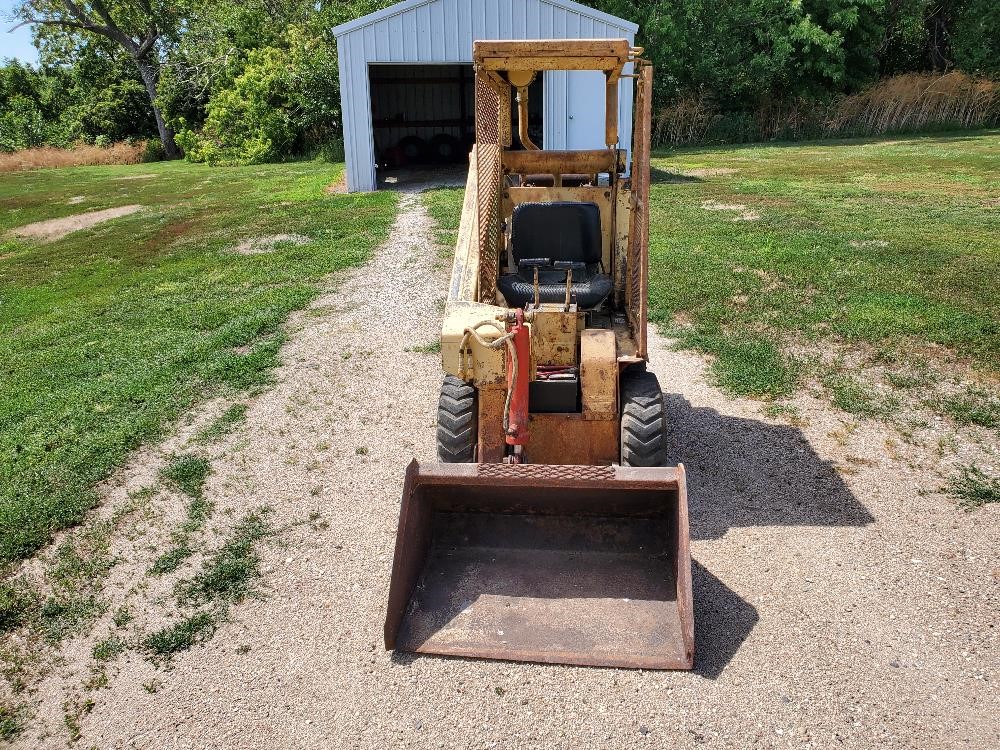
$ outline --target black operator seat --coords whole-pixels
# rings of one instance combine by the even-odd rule
[[[518,272],[500,275],[498,287],[510,307],[522,307],[534,301],[534,268],[539,268],[540,302],[561,302],[565,300],[566,271],[555,264],[574,263],[572,295],[580,310],[591,310],[600,306],[612,291],[613,283],[610,276],[601,272],[602,246],[600,209],[594,202],[520,203],[513,209],[510,246],[513,261],[518,267]]]

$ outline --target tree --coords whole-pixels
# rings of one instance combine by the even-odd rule
[[[165,34],[175,33],[180,25],[180,6],[175,0],[82,0],[78,3],[73,0],[24,0],[15,10],[16,17],[22,22],[18,25],[33,25],[58,28],[70,32],[82,32],[106,38],[125,50],[135,65],[146,90],[166,158],[175,158],[180,155],[172,129],[164,118],[156,98],[162,58],[161,42]]]

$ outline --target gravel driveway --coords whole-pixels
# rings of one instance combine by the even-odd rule
[[[437,339],[448,268],[432,245],[432,225],[417,193],[408,192],[389,243],[330,294],[293,319],[276,388],[254,400],[235,447],[216,461],[208,490],[219,506],[239,511],[270,504],[277,522],[291,525],[319,510],[324,523],[292,525],[264,551],[266,598],[238,607],[212,640],[178,656],[166,671],[132,653],[81,723],[81,746],[103,748],[506,748],[847,747],[998,747],[997,507],[966,514],[936,492],[917,455],[890,458],[880,426],[867,424],[844,437],[838,414],[803,395],[799,405],[810,426],[800,428],[762,417],[759,403],[732,400],[708,384],[703,361],[693,354],[673,352],[653,335],[651,361],[669,395],[674,457],[688,466],[691,500],[698,665],[693,673],[643,672],[390,655],[382,649],[381,634],[403,471],[410,458],[433,460],[438,357],[406,349]],[[852,474],[835,470],[849,460]],[[155,693],[142,685],[162,681]]]

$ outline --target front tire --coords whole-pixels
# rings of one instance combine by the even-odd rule
[[[437,425],[437,449],[439,460],[446,463],[470,463],[475,461],[478,434],[477,425],[477,400],[476,389],[455,376],[447,375],[442,384],[439,399]]]
[[[668,465],[666,426],[666,412],[660,385],[655,374],[644,370],[623,372],[621,382],[621,465],[633,467],[660,467]]]

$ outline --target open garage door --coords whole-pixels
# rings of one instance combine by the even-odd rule
[[[475,127],[474,75],[471,65],[397,65],[369,65],[373,133],[376,159],[380,176],[395,169],[434,166],[467,162],[474,139]],[[542,147],[543,123],[543,92],[541,78],[529,90],[529,131],[535,143]],[[516,109],[512,112],[516,124]]]

